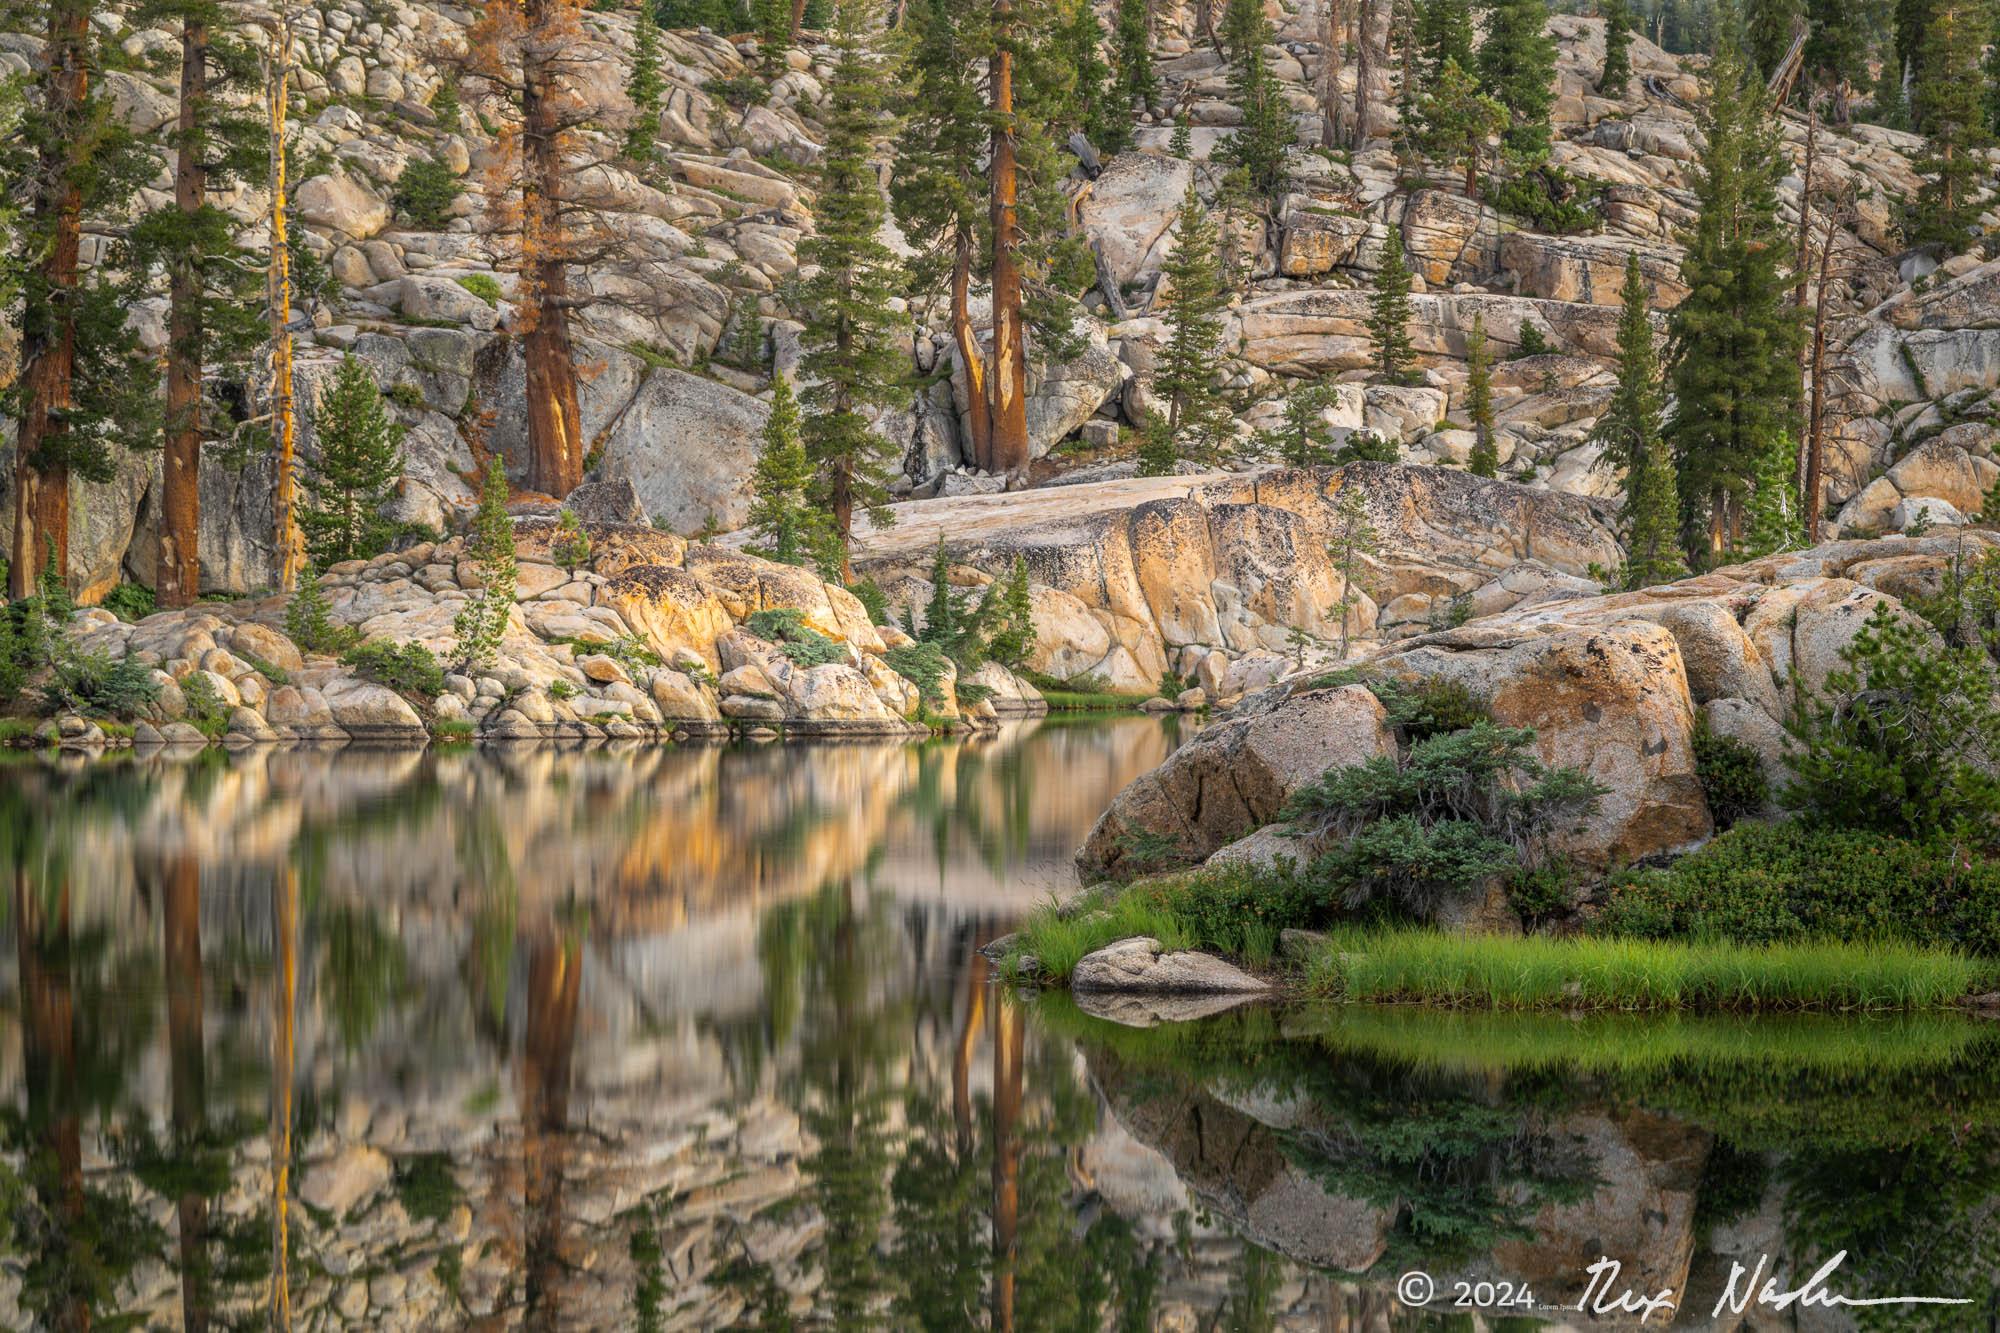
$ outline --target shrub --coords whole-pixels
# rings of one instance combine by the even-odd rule
[[[1551,354],[1557,350],[1547,339],[1538,326],[1523,318],[1520,324],[1517,336],[1517,349],[1512,359],[1523,359],[1531,357]]]
[[[253,653],[238,650],[237,655],[273,685],[283,686],[289,682],[289,673],[277,665]]]
[[[1506,891],[1509,904],[1527,924],[1532,925],[1568,915],[1577,905],[1579,872],[1566,857],[1552,856],[1536,867],[1518,866],[1509,879]]]
[[[1795,743],[1785,757],[1795,776],[1781,797],[1784,804],[1816,822],[1918,838],[1938,836],[1982,847],[1991,845],[2000,815],[2000,710],[1994,699],[1992,664],[1983,649],[1967,645],[1938,646],[1927,626],[1904,619],[1892,603],[1883,602],[1841,652],[1843,667],[1829,675],[1821,692],[1802,701],[1786,727]]]
[[[140,620],[154,613],[157,608],[156,597],[153,589],[140,584],[121,582],[103,598],[102,607],[128,622]]]
[[[332,619],[330,602],[316,572],[309,567],[300,577],[299,585],[287,602],[284,620],[286,634],[302,652],[339,655],[360,641],[361,632],[358,628],[338,624]]]
[[[1602,221],[1592,203],[1602,184],[1588,177],[1576,177],[1552,165],[1541,165],[1488,188],[1486,198],[1491,207],[1530,223],[1533,230],[1563,234],[1595,229]]]
[[[462,185],[446,165],[429,158],[412,158],[405,166],[394,185],[391,202],[397,213],[415,227],[424,230],[441,230],[451,221],[451,208],[462,192]]]
[[[769,99],[769,87],[761,80],[752,75],[747,74],[724,79],[710,79],[702,88],[711,97],[738,108],[763,104]]]
[[[754,613],[745,620],[745,628],[757,636],[778,644],[787,658],[797,665],[808,667],[847,661],[847,652],[843,646],[806,624],[800,611],[790,608],[775,608]]]
[[[1385,679],[1368,682],[1368,687],[1383,705],[1389,722],[1411,744],[1442,734],[1469,728],[1489,718],[1487,707],[1463,683],[1443,678],[1424,678],[1414,682]]]
[[[1576,768],[1548,768],[1528,752],[1535,735],[1531,729],[1501,727],[1482,719],[1470,726],[1425,737],[1397,756],[1378,756],[1362,764],[1331,770],[1295,793],[1282,812],[1300,833],[1315,839],[1338,838],[1339,844],[1312,864],[1310,876],[1350,911],[1377,902],[1420,916],[1430,916],[1444,903],[1474,894],[1491,878],[1540,861],[1540,843],[1557,827],[1592,811],[1604,790]]]
[[[399,645],[378,640],[356,644],[342,655],[341,661],[369,679],[428,704],[444,691],[444,669],[428,646],[415,642]]]
[[[1762,810],[1769,800],[1768,782],[1757,751],[1744,742],[1714,731],[1705,716],[1698,718],[1691,739],[1697,775],[1718,828],[1727,829],[1746,816]]]
[[[201,673],[192,673],[179,682],[187,710],[185,719],[211,741],[217,739],[226,731],[229,718],[229,709],[208,677]]]
[[[496,278],[486,273],[473,273],[459,276],[455,281],[464,289],[483,300],[490,306],[497,306],[502,298],[502,291]]]
[[[587,563],[591,555],[592,543],[575,511],[565,508],[561,513],[551,545],[551,556],[559,566],[572,574],[579,565]]]
[[[861,602],[867,613],[872,625],[885,625],[890,623],[886,594],[877,581],[872,576],[863,578],[848,586],[847,590]]]
[[[1334,454],[1334,462],[1339,465],[1357,462],[1395,463],[1399,461],[1400,449],[1396,442],[1369,431],[1352,431]]]
[[[938,644],[920,641],[894,647],[884,654],[884,659],[891,668],[917,686],[921,698],[926,705],[937,706],[943,703],[942,680],[952,664]]]
[[[51,711],[68,711],[122,718],[135,717],[158,699],[160,691],[149,667],[130,655],[115,661],[106,653],[81,651],[64,638],[51,658],[49,677],[40,689],[45,707]]]
[[[1953,946],[1981,956],[2000,956],[2000,864],[1935,844],[1862,830],[1830,828],[1795,820],[1778,825],[1743,823],[1665,869],[1631,873],[1615,883],[1599,928],[1608,933],[1650,938],[1697,937],[1752,943],[1829,938],[1858,941],[1891,940]]]
[[[557,700],[566,700],[576,697],[580,692],[579,688],[574,682],[561,678],[551,681],[547,689],[548,695]]]

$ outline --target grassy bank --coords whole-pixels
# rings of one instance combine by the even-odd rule
[[[1811,938],[1759,943],[1602,937],[1455,935],[1413,926],[1337,926],[1302,964],[1280,964],[1281,931],[1323,920],[1318,898],[1302,880],[1237,869],[1163,878],[1108,891],[1066,909],[1046,905],[1025,921],[1002,967],[1013,973],[1032,954],[1044,980],[1064,984],[1082,957],[1121,939],[1149,935],[1170,950],[1198,950],[1227,958],[1255,972],[1276,973],[1310,997],[1362,1003],[1413,1002],[1490,1010],[1689,1011],[1904,1010],[1942,1007],[2000,983],[1995,966],[1947,946],[1880,941],[1858,944]]]
[[[1307,961],[1304,986],[1314,996],[1360,1001],[1406,1001],[1500,1009],[1707,1010],[1890,1010],[1932,1008],[1954,1003],[1975,990],[1990,968],[1953,951],[1889,944],[1857,945],[1825,941],[1750,946],[1724,942],[1684,942],[1585,937],[1569,939],[1458,936],[1420,928],[1337,932]]]
[[[1052,712],[1134,712],[1150,696],[1118,692],[1099,686],[1095,678],[1075,681],[1068,681],[1030,670],[1017,672],[1041,693]]]

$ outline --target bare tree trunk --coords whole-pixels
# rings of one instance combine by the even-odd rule
[[[47,299],[28,305],[21,327],[22,407],[17,434],[14,519],[9,588],[15,598],[32,593],[37,575],[51,559],[59,576],[68,574],[69,472],[67,464],[42,454],[58,433],[61,413],[71,402],[76,347],[75,300],[78,287],[82,200],[77,158],[81,152],[81,120],[88,89],[89,6],[70,0],[50,6],[47,64],[41,78],[40,117],[52,128],[78,131],[49,134],[38,155],[40,188],[31,204],[34,227],[51,238],[38,274]]]
[[[1353,134],[1349,147],[1358,150],[1363,149],[1374,136],[1376,127],[1376,109],[1373,103],[1372,89],[1377,61],[1377,53],[1374,46],[1375,12],[1387,0],[1359,0],[1357,27],[1357,69]]]
[[[297,871],[288,858],[279,866],[273,881],[273,919],[275,970],[270,1113],[273,1264],[271,1277],[270,1324],[277,1333],[288,1333],[292,1325],[289,1261],[289,1202],[292,1155],[294,1024],[297,977]]]
[[[1344,0],[1323,0],[1325,8],[1321,39],[1322,61],[1320,74],[1321,146],[1334,149],[1342,146],[1341,129],[1343,114],[1339,77],[1343,64],[1341,52],[1345,37],[1346,10]]]
[[[291,301],[285,150],[292,44],[291,14],[282,2],[274,11],[265,82],[269,134],[270,256],[267,283],[269,318],[273,429],[278,450],[274,494],[274,536],[279,562],[279,589],[287,593],[295,588],[304,563],[303,538],[296,521],[295,412],[293,380],[294,350],[290,329]]]
[[[560,203],[564,190],[560,138],[550,53],[541,49],[550,0],[528,0],[525,13],[529,33],[524,44],[522,105],[524,162],[522,214],[522,245],[532,304],[532,320],[524,339],[528,433],[528,487],[560,500],[582,480],[582,448],[577,381],[569,322],[570,299]]]
[[[985,365],[970,313],[969,301],[975,241],[968,227],[960,226],[954,229],[954,256],[951,283],[951,323],[954,342],[966,379],[971,461],[982,471],[992,471],[992,419]]]
[[[166,356],[166,396],[161,529],[155,569],[156,594],[161,607],[184,607],[197,599],[199,588],[198,538],[200,523],[199,471],[202,433],[202,282],[198,264],[184,247],[169,273],[169,332]],[[204,206],[206,177],[198,131],[207,98],[206,75],[208,36],[206,26],[190,18],[183,22],[174,194],[176,210],[189,222]]]
[[[1836,233],[1834,217],[1829,213],[1825,221],[1818,273],[1818,287],[1810,346],[1811,373],[1802,491],[1807,542],[1818,542],[1822,509],[1825,389],[1824,362],[1832,255]]]
[[[33,1153],[45,1157],[51,1171],[31,1173],[49,1184],[53,1197],[44,1196],[44,1207],[57,1228],[50,1253],[63,1255],[84,1224],[86,1206],[81,1148],[76,1011],[71,966],[70,892],[65,882],[45,906],[43,886],[33,881],[26,869],[16,866],[14,888],[14,926],[16,934],[22,1061]],[[60,1286],[52,1292],[45,1313],[47,1326],[59,1333],[85,1333],[93,1325],[89,1293],[71,1265],[62,1265]]]
[[[796,43],[802,30],[804,16],[807,5],[807,0],[793,0],[791,13],[790,34],[791,42]]]
[[[561,1306],[561,1279],[563,1271],[564,1189],[569,1141],[567,1119],[583,956],[579,944],[556,937],[556,926],[532,947],[529,963],[526,1028],[521,1071],[522,1080],[525,1295],[524,1327],[535,1331],[567,1327]]]
[[[994,118],[991,159],[991,193],[993,344],[991,384],[992,473],[1007,474],[1025,468],[1029,461],[1026,418],[1026,375],[1021,280],[1014,254],[1019,239],[1016,200],[1018,188],[1012,78],[1013,10],[1011,0],[994,0],[995,49],[990,61],[991,107]]]
[[[1021,1016],[1008,995],[999,994],[995,1007],[996,1029],[993,1054],[993,1123],[994,1157],[992,1167],[992,1327],[995,1333],[1011,1333],[1014,1328],[1016,1267],[1018,1258],[1019,1186],[1019,1152],[1018,1126],[1022,1108],[1024,1036]]]
[[[166,976],[173,1132],[181,1151],[189,1151],[202,1134],[205,1118],[205,1060],[200,923],[200,870],[193,857],[182,852],[166,864],[161,891],[164,971]],[[185,1333],[202,1333],[209,1327],[212,1304],[206,1249],[208,1199],[191,1188],[176,1200],[178,1257]]]

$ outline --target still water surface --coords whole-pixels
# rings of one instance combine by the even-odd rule
[[[1068,858],[1112,794],[1171,750],[1173,720],[1023,723],[994,738],[924,744],[402,754],[211,754],[192,761],[17,762],[0,769],[0,843],[9,873],[0,989],[0,1328],[751,1329],[1368,1329],[1638,1325],[1566,1310],[1588,1294],[1673,1294],[1679,1328],[1992,1327],[2000,1306],[2000,1037],[1972,1019],[1604,1020],[1432,1013],[1410,1008],[1252,1008],[1189,1025],[1134,1027],[996,988],[977,949],[1072,879]],[[1837,1293],[1966,1297],[1969,1305],[1712,1312],[1736,1262],[1794,1286],[1841,1249]],[[1421,1270],[1439,1297],[1421,1313],[1398,1299],[1399,1278]],[[1589,1267],[1604,1257],[1623,1266],[1591,1293]]]

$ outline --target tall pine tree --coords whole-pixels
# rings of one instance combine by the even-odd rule
[[[800,244],[800,261],[816,270],[797,287],[805,327],[801,336],[805,446],[817,473],[816,494],[829,511],[842,582],[852,582],[847,552],[857,508],[886,519],[888,461],[894,449],[886,437],[871,428],[871,411],[897,402],[904,392],[905,358],[899,346],[900,321],[890,306],[903,281],[895,257],[878,237],[886,214],[872,157],[873,137],[883,130],[889,68],[863,46],[859,0],[844,0],[836,14],[836,56],[825,107],[826,142],[820,168],[816,234]]]
[[[802,441],[797,403],[783,372],[773,377],[773,398],[752,477],[752,499],[747,525],[759,542],[752,552],[781,563],[800,565],[825,551],[828,526],[824,514],[812,501],[813,469]]]
[[[1158,356],[1152,391],[1165,405],[1164,418],[1148,425],[1155,430],[1147,471],[1170,471],[1173,459],[1191,457],[1208,460],[1231,435],[1231,417],[1214,381],[1221,356],[1221,312],[1225,303],[1218,261],[1219,237],[1190,180],[1176,219],[1176,236],[1162,272],[1169,299],[1166,311],[1167,339]]]
[[[148,0],[134,11],[133,20],[147,26],[179,30],[181,41],[180,93],[174,140],[173,202],[142,215],[118,249],[116,262],[140,283],[163,277],[169,302],[165,387],[163,479],[155,590],[161,607],[188,606],[199,594],[200,468],[202,444],[211,433],[204,419],[204,378],[210,363],[245,358],[263,337],[259,306],[263,276],[249,252],[237,242],[235,221],[208,198],[212,189],[225,191],[262,176],[267,154],[261,121],[236,108],[260,84],[256,56],[234,30],[232,12],[214,0]]]
[[[1489,10],[1486,36],[1477,55],[1477,70],[1483,90],[1507,108],[1509,123],[1503,134],[1503,144],[1509,155],[1520,162],[1538,162],[1548,156],[1550,144],[1550,113],[1553,105],[1556,52],[1554,40],[1547,32],[1548,0],[1495,0]]]
[[[1471,4],[1467,0],[1418,0],[1413,42],[1416,70],[1426,87],[1440,76],[1447,63],[1455,62],[1464,69],[1471,70],[1474,62],[1474,27]]]
[[[1466,395],[1466,410],[1475,435],[1475,443],[1468,460],[1468,468],[1473,474],[1483,477],[1494,477],[1498,469],[1498,453],[1494,435],[1494,409],[1491,376],[1492,354],[1482,314],[1476,313],[1467,342],[1468,377]]]
[[[1148,109],[1158,94],[1158,82],[1152,59],[1151,0],[1117,0],[1113,37],[1117,89],[1127,110],[1135,112]]]
[[[1911,107],[1914,128],[1927,136],[1925,149],[1912,165],[1924,181],[1914,202],[1910,240],[1956,252],[1968,243],[1978,211],[1974,196],[1991,175],[1984,151],[1994,143],[1986,121],[1980,58],[1989,38],[1989,23],[1984,7],[1965,0],[1937,0],[1925,29]]]
[[[1366,325],[1376,345],[1376,366],[1379,377],[1386,383],[1396,384],[1404,381],[1415,353],[1409,335],[1411,274],[1406,264],[1400,227],[1391,224],[1380,265],[1375,276],[1371,313]]]
[[[1802,328],[1781,264],[1791,244],[1778,215],[1777,184],[1789,168],[1762,86],[1736,51],[1725,46],[1712,67],[1710,95],[1698,118],[1704,142],[1693,180],[1699,215],[1687,238],[1680,274],[1689,293],[1670,315],[1670,381],[1676,405],[1665,432],[1678,466],[1685,546],[1705,567],[1717,561],[1743,531],[1744,508],[1774,437],[1788,436],[1796,418]]]
[[[626,85],[626,95],[632,106],[632,121],[625,136],[624,155],[634,163],[649,164],[657,159],[656,141],[663,99],[667,86],[662,73],[659,32],[653,6],[649,0],[640,4],[634,35],[633,61]]]
[[[400,446],[405,430],[390,418],[374,378],[363,360],[345,357],[313,414],[316,451],[304,464],[305,498],[296,515],[312,566],[322,569],[342,561],[371,557],[386,549],[396,529],[381,511],[393,497],[402,471]]]
[[[1250,192],[1267,204],[1274,204],[1285,183],[1285,157],[1295,140],[1297,128],[1265,49],[1276,39],[1260,0],[1229,0],[1222,34],[1230,62],[1230,86],[1243,121],[1224,146],[1224,158],[1242,170]]]
[[[1658,359],[1650,317],[1651,293],[1635,252],[1629,254],[1621,294],[1622,308],[1617,338],[1618,358],[1616,390],[1595,428],[1594,438],[1603,446],[1605,463],[1623,471],[1624,515],[1628,529],[1626,572],[1627,587],[1647,586],[1676,576],[1684,567],[1676,534],[1680,519],[1676,469],[1662,437],[1662,405]]]
[[[1605,23],[1605,57],[1598,83],[1599,95],[1622,100],[1628,91],[1631,74],[1629,59],[1630,39],[1633,16],[1627,0],[1601,0],[1599,7]]]

